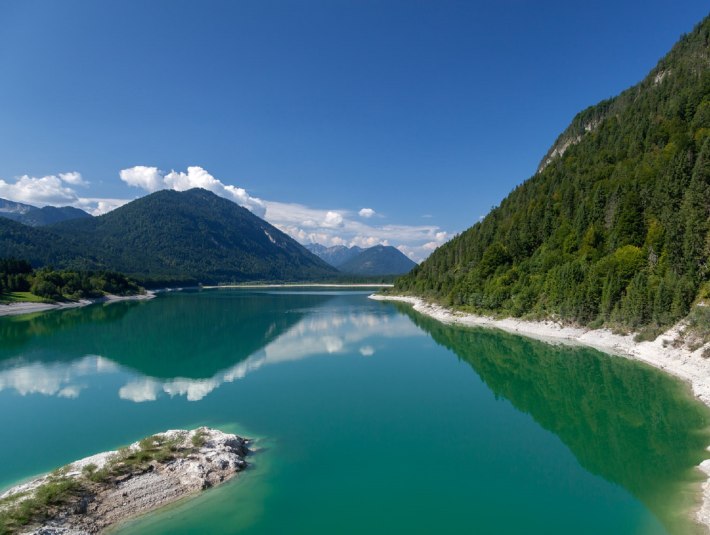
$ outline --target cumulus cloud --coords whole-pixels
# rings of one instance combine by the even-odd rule
[[[77,172],[70,172],[68,173],[60,173],[59,176],[60,180],[68,184],[75,186],[88,186],[88,182],[83,179],[81,174]]]
[[[135,166],[130,168],[121,170],[119,174],[121,180],[130,186],[137,187],[149,192],[153,192],[163,189],[170,189],[178,191],[183,191],[194,188],[203,188],[223,197],[227,198],[248,209],[263,218],[266,209],[262,200],[249,195],[245,189],[224,183],[199,166],[189,166],[186,172],[171,171],[166,173],[156,167],[140,166]]]
[[[157,167],[137,166],[128,169],[124,169],[119,172],[120,179],[130,186],[141,188],[149,192],[154,192],[164,187],[163,176]]]
[[[322,226],[328,228],[337,228],[343,226],[343,217],[339,213],[332,211],[327,211],[324,220],[323,218]]]
[[[14,183],[0,179],[0,197],[15,201],[39,206],[54,205],[72,205],[77,202],[79,198],[76,192],[71,186],[80,184],[85,185],[79,173],[74,172],[70,173],[61,173],[57,175],[49,175],[41,177],[33,177],[26,175],[16,178]]]
[[[80,198],[78,202],[74,204],[74,206],[84,210],[95,216],[102,215],[119,207],[131,201],[128,199],[95,198]]]
[[[373,217],[376,213],[373,209],[369,208],[363,208],[357,213],[360,217],[369,219],[369,218]]]
[[[93,215],[100,215],[127,203],[130,199],[114,199],[92,198],[80,196],[75,187],[85,188],[90,185],[79,172],[73,171],[38,177],[23,175],[11,181],[0,179],[0,198],[6,199],[39,207],[48,206],[72,206],[84,210]]]

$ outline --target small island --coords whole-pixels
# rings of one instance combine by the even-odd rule
[[[101,453],[75,462],[46,475],[12,488],[0,495],[0,533],[47,534],[45,533],[79,535],[100,533],[113,525],[159,508],[227,481],[247,466],[245,458],[249,452],[247,439],[213,429],[203,427],[193,430],[171,430],[145,438],[119,450]]]

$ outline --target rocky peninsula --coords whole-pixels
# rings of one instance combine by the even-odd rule
[[[202,427],[194,430],[172,430],[151,436],[116,451],[104,452],[75,462],[51,473],[10,489],[0,495],[0,533],[31,535],[78,535],[95,534],[126,520],[154,510],[229,480],[247,467],[248,440],[210,428]]]

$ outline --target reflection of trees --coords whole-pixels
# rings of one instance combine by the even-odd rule
[[[622,358],[612,357],[587,348],[555,346],[498,331],[450,327],[416,313],[407,306],[399,306],[407,314],[438,343],[453,351],[474,369],[495,395],[508,399],[516,408],[529,414],[542,426],[556,434],[570,449],[585,469],[625,488],[646,504],[672,531],[686,532],[690,523],[682,510],[692,505],[688,484],[697,477],[693,470],[707,455],[705,448],[710,442],[708,429],[709,411],[689,396],[681,383],[656,370]]]
[[[308,309],[331,298],[326,295],[299,294],[293,295],[265,294],[213,291],[198,296],[179,293],[162,296],[150,302],[124,302],[42,314],[27,318],[7,318],[0,320],[0,359],[16,357],[20,348],[25,357],[31,359],[35,354],[44,361],[73,359],[89,354],[101,355],[121,365],[135,369],[144,375],[160,378],[206,378],[239,362],[277,338],[302,318]],[[229,306],[225,306],[224,299],[229,299]]]

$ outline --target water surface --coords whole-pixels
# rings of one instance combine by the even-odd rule
[[[125,302],[0,320],[0,424],[7,434],[0,443],[0,487],[96,452],[111,449],[164,429],[209,425],[255,437],[260,451],[252,457],[253,467],[235,481],[186,502],[122,526],[117,532],[128,534],[208,533],[535,533],[684,534],[693,531],[688,519],[699,480],[694,467],[706,457],[708,411],[690,397],[683,384],[646,366],[583,348],[557,347],[495,331],[447,327],[398,305],[368,300],[364,292],[214,290],[165,294],[149,302]]]

